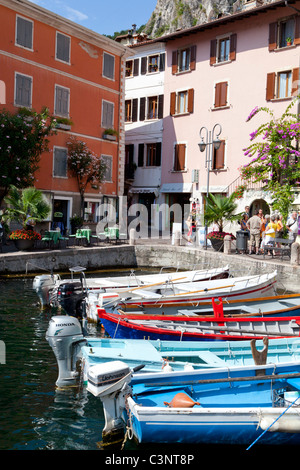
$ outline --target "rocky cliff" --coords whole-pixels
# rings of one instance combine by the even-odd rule
[[[220,0],[216,1],[212,0],[157,0],[157,5],[151,17],[145,26],[144,31],[149,37],[158,37],[175,31],[179,29],[186,29],[208,21],[219,16],[221,14],[228,13],[232,10],[232,6],[235,0]]]

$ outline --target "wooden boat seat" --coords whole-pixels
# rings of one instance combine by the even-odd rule
[[[187,356],[193,358],[200,358],[205,363],[209,364],[213,364],[226,365],[226,362],[213,353],[209,351],[173,351],[167,356],[170,357],[178,358]]]

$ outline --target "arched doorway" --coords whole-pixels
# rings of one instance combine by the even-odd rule
[[[271,214],[271,210],[269,206],[264,199],[257,199],[253,201],[250,206],[250,216],[254,215],[257,210],[262,209],[264,215],[269,214]]]

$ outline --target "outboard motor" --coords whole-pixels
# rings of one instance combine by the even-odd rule
[[[53,316],[50,321],[46,334],[46,339],[51,347],[57,359],[59,375],[56,384],[59,387],[73,385],[76,381],[78,374],[76,370],[76,363],[78,350],[81,344],[86,341],[82,333],[82,329],[80,323],[77,318],[66,316]]]
[[[83,318],[85,314],[85,304],[84,300],[86,299],[87,293],[81,282],[66,282],[60,284],[57,290],[57,300],[59,304],[63,309],[67,315],[72,315],[78,318]]]
[[[122,414],[125,407],[126,397],[131,391],[130,384],[132,373],[136,372],[144,367],[144,365],[139,365],[132,369],[129,368],[126,363],[117,360],[102,364],[100,364],[90,367],[87,376],[88,380],[87,389],[93,395],[101,399],[103,406],[105,421],[105,425],[102,432],[103,441],[106,445],[119,441],[123,441],[125,425],[122,419]]]
[[[37,294],[39,298],[40,302],[42,306],[49,305],[50,303],[50,296],[51,292],[54,288],[56,283],[58,280],[58,275],[52,275],[48,274],[50,275],[40,275],[35,277],[33,281],[33,288]]]

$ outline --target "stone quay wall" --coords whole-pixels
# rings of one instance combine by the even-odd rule
[[[69,273],[69,268],[76,266],[85,267],[86,271],[140,269],[178,268],[179,270],[206,269],[228,265],[233,276],[244,276],[277,271],[277,289],[293,292],[300,292],[300,266],[291,264],[288,260],[284,261],[277,259],[259,259],[249,256],[232,253],[228,254],[186,246],[160,245],[120,245],[104,247],[92,247],[68,248],[64,250],[58,250],[5,253],[0,254],[0,276],[5,277],[20,275],[25,275],[33,276],[38,273],[49,273],[54,272]]]

